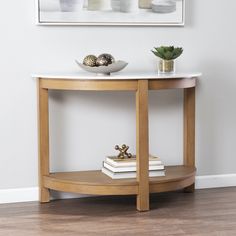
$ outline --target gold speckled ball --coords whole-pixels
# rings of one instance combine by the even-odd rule
[[[111,54],[104,53],[104,54],[99,55],[96,62],[97,66],[108,66],[110,64],[114,63],[115,59],[114,58]]]
[[[85,57],[83,61],[83,64],[87,66],[94,67],[96,66],[97,57],[93,55],[89,55]]]

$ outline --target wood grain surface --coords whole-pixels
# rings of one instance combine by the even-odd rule
[[[49,174],[49,107],[48,94],[48,90],[42,88],[40,79],[38,81],[38,125],[39,155],[39,178],[40,194],[39,192],[41,202],[49,202],[50,198],[49,190],[43,186],[43,176]]]
[[[144,211],[149,210],[149,173],[148,169],[149,163],[149,134],[148,127],[149,129],[148,116],[148,80],[138,80],[138,88],[136,94],[136,145],[137,167],[137,178],[138,184],[137,203],[137,210]]]
[[[191,88],[185,88],[184,91],[184,115],[183,113],[184,119],[184,165],[188,166],[195,167],[195,87]],[[185,188],[185,192],[193,192],[195,188],[195,183],[193,183],[193,184]]]
[[[139,236],[152,236],[152,235],[165,236],[236,236],[236,188],[220,188],[222,189],[201,190],[197,190],[193,193],[188,194],[180,192],[174,193],[165,193],[152,195],[150,203],[150,211],[141,213],[135,210],[135,204],[136,198],[132,196],[115,197],[111,196],[52,201],[49,203],[41,204],[37,202],[0,205],[0,236],[49,236],[53,235],[60,236],[105,236],[118,236],[122,235]]]
[[[138,183],[136,179],[128,179],[114,180],[104,174],[99,170],[95,171],[88,171],[70,172],[66,172],[52,173],[43,177],[43,182],[45,187],[56,190],[61,191],[65,191],[69,192],[86,194],[105,195],[127,195],[138,194],[139,190],[138,187]],[[195,177],[195,167],[181,166],[165,166],[166,175],[161,177],[153,177],[149,179],[150,192],[161,192],[181,189],[194,183]]]
[[[95,80],[69,79],[48,79],[38,77],[38,90],[39,110],[38,114],[39,122],[39,175],[40,201],[45,203],[50,201],[50,194],[49,189],[85,194],[106,195],[125,195],[136,194],[137,198],[137,209],[140,211],[149,211],[149,193],[158,192],[156,193],[175,190],[183,188],[188,192],[194,192],[194,180],[195,168],[194,164],[195,118],[195,92],[196,78],[184,78],[148,79],[149,78],[141,79],[106,80],[104,79]],[[107,184],[107,180],[99,175],[96,181],[94,181],[94,172],[88,172],[73,174],[69,173],[70,180],[63,178],[63,173],[59,178],[56,176],[52,177],[49,173],[49,127],[48,90],[52,89],[61,90],[73,90],[110,91],[117,90],[136,91],[136,144],[137,166],[137,176],[135,183],[129,184],[122,182],[124,185],[117,185],[112,182],[112,184]],[[185,176],[182,170],[174,169],[179,178],[175,180],[176,174],[173,176],[166,171],[167,178],[164,178],[164,181],[149,181],[148,172],[149,141],[148,120],[148,95],[149,89],[155,90],[166,89],[173,89],[176,88],[184,88],[184,165],[192,168],[190,175]],[[88,180],[86,184],[85,182],[84,178]],[[101,181],[98,184],[97,180]]]

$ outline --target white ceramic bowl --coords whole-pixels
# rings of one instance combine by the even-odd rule
[[[176,11],[176,1],[172,0],[153,0],[151,5],[152,7],[152,11],[158,13],[171,13],[175,11]]]
[[[84,70],[88,72],[95,73],[98,75],[104,75],[108,76],[112,73],[120,71],[125,68],[128,64],[127,62],[123,61],[117,61],[107,66],[92,67],[88,66],[85,65],[81,63],[76,60],[75,61],[79,67],[80,67]]]

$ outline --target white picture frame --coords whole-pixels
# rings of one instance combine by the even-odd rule
[[[81,7],[79,1],[112,1],[129,1],[127,0],[36,0],[36,25],[76,25],[87,26],[91,25],[102,26],[110,25],[115,26],[184,26],[185,22],[185,0],[152,0],[157,3],[162,2],[170,3],[175,2],[176,4],[176,8],[174,11],[171,11],[171,6],[167,4],[167,13],[153,12],[154,5],[152,9],[140,9],[140,1],[153,1],[151,0],[128,0],[131,1],[139,1],[139,6],[137,11],[132,12],[133,9],[135,9],[138,7],[130,5],[126,6],[131,12],[126,12],[116,11],[108,9],[106,11],[106,5],[101,6],[105,8],[101,10],[87,10],[84,5],[82,9],[76,9]],[[77,2],[78,5],[73,9],[73,5],[68,4],[68,1]],[[62,7],[63,1],[66,3],[63,10]],[[159,5],[156,11],[161,11]],[[168,9],[172,12],[168,13]],[[91,4],[90,8],[94,6]],[[165,9],[163,6],[163,12]],[[113,8],[115,7],[113,4]]]

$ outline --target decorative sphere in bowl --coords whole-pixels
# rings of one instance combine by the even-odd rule
[[[99,66],[107,66],[115,62],[115,61],[114,57],[110,54],[105,53],[100,55],[99,55],[96,61],[96,65]]]
[[[96,66],[97,57],[93,55],[89,55],[85,57],[83,61],[83,64],[87,66],[94,67]]]

